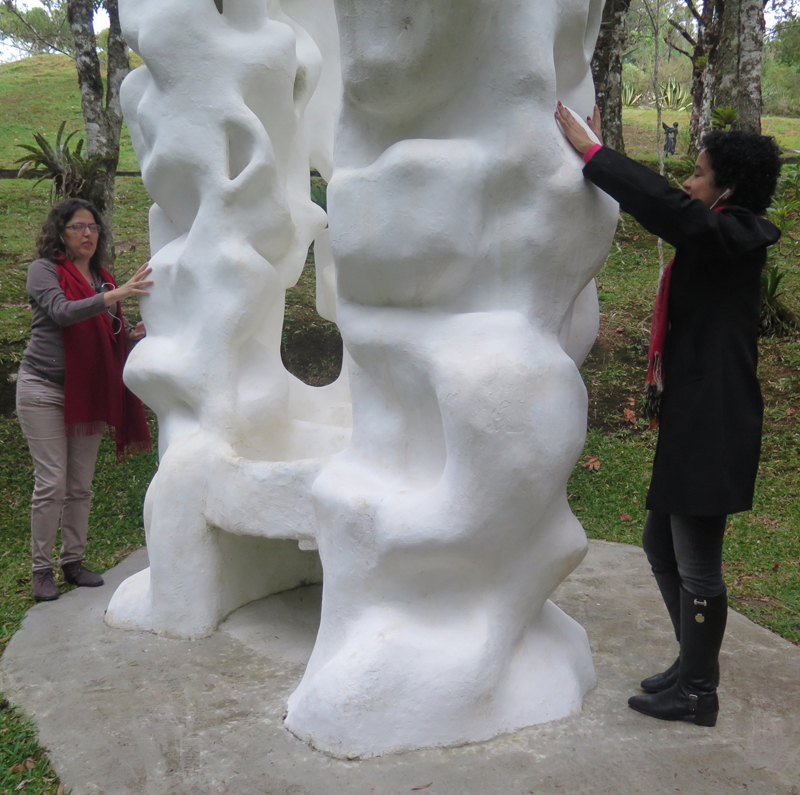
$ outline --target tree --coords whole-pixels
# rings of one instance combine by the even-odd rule
[[[703,0],[702,8],[698,8],[692,0],[684,0],[691,15],[692,25],[679,22],[671,17],[670,24],[692,49],[687,50],[668,40],[671,47],[689,58],[692,64],[692,115],[690,125],[690,136],[689,155],[695,154],[699,151],[702,135],[710,127],[711,117],[714,105],[713,97],[717,72],[715,66],[719,56],[725,0]]]
[[[777,62],[796,68],[800,68],[800,16],[796,16],[791,10],[775,27],[772,36],[771,43]]]
[[[0,7],[0,41],[15,48],[28,55],[37,55],[45,53],[54,53],[71,54],[73,43],[67,20],[66,8],[63,0],[41,0],[43,6],[30,9],[19,9],[13,0],[5,0]]]
[[[113,264],[114,254],[113,221],[115,199],[114,186],[119,157],[120,136],[123,120],[120,101],[120,88],[123,80],[130,70],[127,46],[122,36],[119,18],[118,0],[104,0],[102,4],[108,13],[110,24],[108,35],[106,85],[104,89],[101,67],[93,24],[93,19],[96,6],[94,0],[67,0],[68,19],[74,42],[76,65],[81,93],[81,103],[86,131],[87,157],[103,157],[104,167],[94,184],[91,199],[101,212],[104,224],[108,230],[107,259]]]
[[[732,107],[737,109],[735,128],[758,133],[761,129],[762,93],[761,82],[764,40],[765,36],[764,11],[764,0],[725,0],[722,27],[722,40],[725,46],[719,48],[718,57],[714,60],[713,69],[715,79],[713,89],[713,104],[715,108]]]
[[[119,95],[121,83],[130,70],[127,45],[122,37],[119,19],[118,0],[41,0],[44,8],[25,10],[18,7],[16,0],[3,0],[0,21],[0,39],[11,42],[28,53],[57,52],[68,54],[75,60],[86,136],[86,157],[91,160],[100,160],[102,164],[91,183],[90,199],[97,207],[108,230],[106,255],[109,264],[113,264],[114,256],[113,220],[115,200],[114,186],[119,157],[120,136],[123,120]],[[95,12],[103,6],[108,14],[110,26],[104,40],[104,53],[107,66],[104,82],[93,23]]]
[[[622,125],[622,51],[626,36],[626,17],[632,0],[607,0],[603,12],[601,27],[592,63],[592,70],[596,88],[597,102],[600,109],[604,143],[617,151],[624,152],[624,143]]]
[[[764,37],[765,33],[764,0],[739,0],[740,10],[740,43],[738,93],[738,114],[737,123],[738,129],[761,134],[762,89],[761,82]]]

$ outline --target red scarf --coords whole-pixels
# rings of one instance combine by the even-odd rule
[[[664,270],[659,283],[653,314],[650,333],[650,342],[648,352],[648,369],[646,379],[646,407],[647,413],[650,418],[650,429],[658,428],[661,398],[664,389],[663,360],[664,347],[669,326],[668,317],[668,308],[669,290],[672,266],[674,262],[674,257]]]
[[[128,346],[120,302],[116,306],[120,331],[115,335],[111,318],[107,311],[83,321],[61,328],[65,358],[64,412],[66,437],[95,435],[106,430],[115,441],[118,462],[123,460],[126,454],[147,451],[151,446],[150,436],[141,401],[126,388],[121,377],[128,353]],[[56,261],[60,285],[67,299],[72,301],[95,297],[95,291],[68,258]],[[103,281],[117,286],[113,276],[104,268],[100,272]]]

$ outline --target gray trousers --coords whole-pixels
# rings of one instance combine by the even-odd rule
[[[654,574],[661,585],[663,577],[679,578],[681,584],[690,594],[713,597],[722,594],[726,589],[722,574],[723,541],[727,522],[727,515],[698,517],[666,514],[649,510],[643,533],[643,547]]]
[[[18,377],[16,395],[18,417],[34,462],[35,482],[31,505],[32,558],[34,571],[52,568],[52,552],[55,545],[60,520],[62,544],[60,559],[61,565],[81,560],[87,543],[88,521],[92,497],[91,487],[97,455],[102,435],[79,437],[66,437],[64,426],[64,387],[21,370]]]

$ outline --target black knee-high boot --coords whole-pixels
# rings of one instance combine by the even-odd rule
[[[680,603],[681,581],[677,572],[654,572],[653,573],[672,622],[676,638],[680,644]],[[646,692],[651,693],[660,692],[672,686],[677,680],[680,657],[665,671],[646,678],[640,683],[640,687]]]
[[[681,632],[681,580],[677,571],[673,572],[653,572],[664,602],[672,622],[676,639],[680,644]]]
[[[666,720],[693,719],[697,725],[712,726],[716,724],[719,706],[716,688],[718,681],[718,658],[727,620],[727,592],[713,597],[693,595],[681,588],[681,621],[680,626],[681,652],[677,682],[666,690],[650,695],[631,697],[628,702],[630,707],[647,715]]]

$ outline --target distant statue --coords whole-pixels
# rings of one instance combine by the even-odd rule
[[[661,123],[665,134],[664,156],[675,155],[679,123],[675,121],[671,128],[665,123]]]

